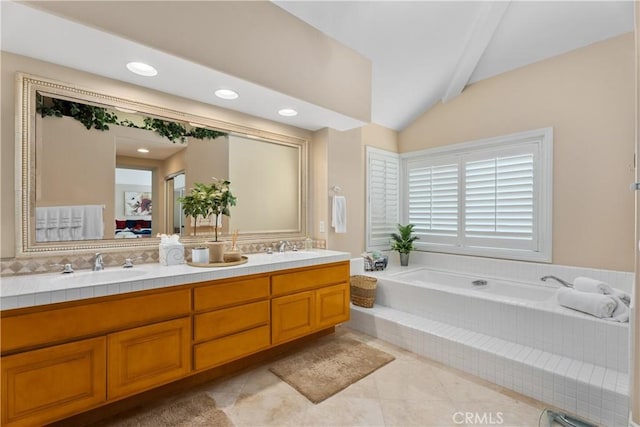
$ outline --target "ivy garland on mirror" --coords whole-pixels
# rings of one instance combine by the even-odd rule
[[[36,111],[43,117],[51,116],[60,117],[66,116],[71,117],[79,121],[88,129],[92,128],[103,131],[109,130],[109,124],[124,126],[153,131],[159,135],[168,139],[173,143],[179,142],[184,143],[188,137],[199,139],[214,139],[220,136],[226,136],[227,133],[209,129],[195,127],[188,130],[182,123],[144,116],[144,125],[139,125],[127,119],[119,120],[116,114],[102,107],[85,104],[53,98],[46,98],[51,101],[46,103],[43,95],[37,93],[37,102]]]

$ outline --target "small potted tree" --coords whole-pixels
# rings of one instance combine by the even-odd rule
[[[198,217],[206,218],[210,216],[214,217],[214,230],[215,242],[211,242],[211,262],[223,262],[223,258],[224,242],[218,242],[218,229],[219,217],[222,215],[230,216],[230,207],[236,205],[236,198],[229,189],[230,181],[213,178],[213,182],[209,184],[195,183],[193,188],[189,194],[178,199],[186,216],[190,216],[194,218],[194,235],[197,235],[197,221]]]
[[[398,229],[399,233],[392,233],[391,236],[392,240],[391,249],[399,252],[400,258],[401,266],[408,266],[409,254],[414,248],[413,242],[420,238],[417,236],[412,236],[413,224],[402,225],[398,223]]]

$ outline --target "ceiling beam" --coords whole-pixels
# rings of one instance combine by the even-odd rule
[[[482,2],[480,11],[477,15],[464,47],[461,53],[448,86],[442,98],[442,102],[445,103],[462,93],[472,74],[500,23],[510,3],[510,0],[502,1]]]

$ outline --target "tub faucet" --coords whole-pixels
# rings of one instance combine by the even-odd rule
[[[545,281],[548,279],[553,279],[557,281],[564,286],[569,288],[573,288],[573,286],[571,283],[567,282],[564,280],[552,275],[547,275],[549,276],[544,276],[539,280]]]
[[[95,256],[94,260],[93,271],[100,271],[104,269],[104,267],[103,258],[101,253],[96,253]]]

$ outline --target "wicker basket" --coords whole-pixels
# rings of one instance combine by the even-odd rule
[[[372,277],[361,275],[355,275],[350,277],[350,283],[351,301],[354,305],[366,308],[372,308],[374,304],[377,285],[377,279]]]

